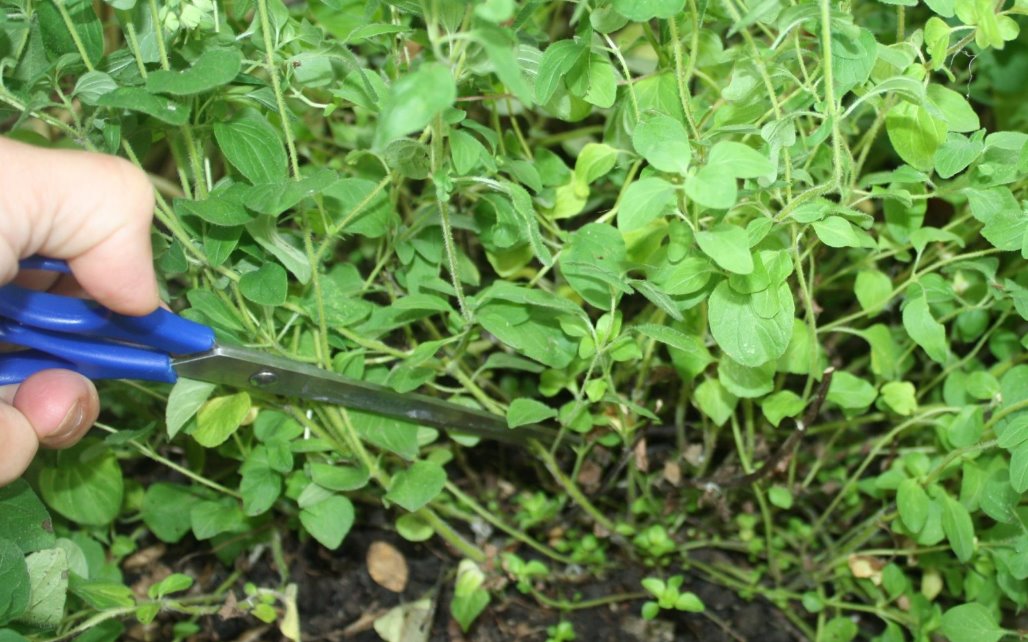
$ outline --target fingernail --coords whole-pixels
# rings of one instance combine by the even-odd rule
[[[86,403],[82,400],[78,400],[68,412],[56,430],[46,438],[46,442],[61,443],[75,436],[81,427],[84,416]]]

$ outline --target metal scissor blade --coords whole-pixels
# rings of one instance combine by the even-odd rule
[[[387,387],[348,378],[310,365],[248,349],[218,346],[211,351],[174,360],[172,365],[178,376],[283,396],[330,403],[405,420],[446,431],[453,431],[522,445],[530,437],[551,442],[556,432],[537,425],[524,426],[509,430],[504,417],[418,394],[400,394]]]

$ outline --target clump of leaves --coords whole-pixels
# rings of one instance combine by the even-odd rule
[[[1024,4],[950,0],[858,3],[661,0],[386,2],[245,0],[166,3],[2,0],[0,4],[0,118],[11,135],[42,144],[74,145],[123,155],[151,171],[159,199],[153,243],[167,298],[177,311],[214,327],[223,341],[251,345],[405,392],[416,390],[505,415],[512,430],[539,421],[553,424],[553,443],[524,445],[537,468],[510,474],[516,493],[479,485],[466,471],[494,472],[488,443],[352,410],[255,396],[186,380],[168,388],[107,385],[109,436],[45,459],[31,476],[64,541],[119,561],[150,535],[164,542],[204,541],[228,563],[280,527],[297,530],[334,549],[363,521],[353,497],[392,511],[398,532],[414,541],[439,536],[460,554],[452,614],[466,630],[501,586],[485,552],[514,545],[557,565],[583,564],[594,574],[642,556],[681,577],[700,576],[745,596],[764,595],[810,639],[1000,639],[1004,621],[1028,603],[1025,518],[1019,499],[1028,486],[1027,256],[1028,116],[1021,79],[1028,48],[1019,36]],[[0,621],[27,635],[44,628],[72,634],[85,615],[153,617],[169,598],[144,602],[118,588],[120,575],[72,566],[69,601],[40,616],[26,615],[25,600],[49,566],[31,556],[75,549],[0,531],[4,577]],[[252,612],[294,634],[296,617],[272,589],[253,590]],[[516,582],[547,606],[574,607],[546,593],[559,575],[530,574],[525,565]],[[135,478],[124,474],[131,460],[146,457],[169,473]],[[101,599],[77,582],[96,576],[118,597]]]

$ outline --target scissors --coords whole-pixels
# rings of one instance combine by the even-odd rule
[[[519,444],[531,437],[551,442],[557,431],[538,425],[525,425],[511,431],[503,417],[424,395],[398,393],[387,387],[349,378],[314,366],[252,349],[219,344],[212,329],[161,308],[146,316],[134,317],[117,314],[95,302],[32,290],[10,284],[0,287],[0,342],[22,346],[27,350],[0,355],[0,385],[15,384],[44,369],[60,368],[75,371],[92,379],[128,379],[173,383],[180,377],[281,396],[335,404],[444,430]],[[70,274],[66,262],[36,256],[20,262],[20,268]]]

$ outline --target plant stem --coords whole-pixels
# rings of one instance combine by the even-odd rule
[[[53,1],[78,52],[89,72],[95,71],[94,66],[85,48],[84,44],[64,3],[64,0],[53,0]]]
[[[532,548],[538,552],[556,561],[566,564],[575,563],[571,559],[538,542],[525,533],[508,525],[482,506],[471,497],[463,492],[451,482],[447,480],[445,489],[459,501],[468,507],[477,515],[496,528],[506,533],[518,541]]]
[[[827,114],[831,122],[831,127],[833,162],[833,187],[843,195],[843,177],[842,138],[839,124],[838,105],[835,94],[832,49],[831,20],[831,0],[819,0],[821,24],[822,50],[822,65],[823,69],[825,98]]]
[[[613,533],[616,527],[614,523],[597,508],[581,491],[572,480],[567,477],[560,469],[553,455],[545,447],[537,447],[533,449],[543,461],[546,467],[565,491],[596,523],[609,532]]]
[[[292,177],[296,180],[300,180],[299,162],[290,120],[290,115],[287,109],[274,57],[275,52],[271,35],[271,27],[267,0],[257,0],[257,6],[260,19],[263,42],[266,58],[266,66],[270,77],[272,88],[274,94],[289,157]]]

